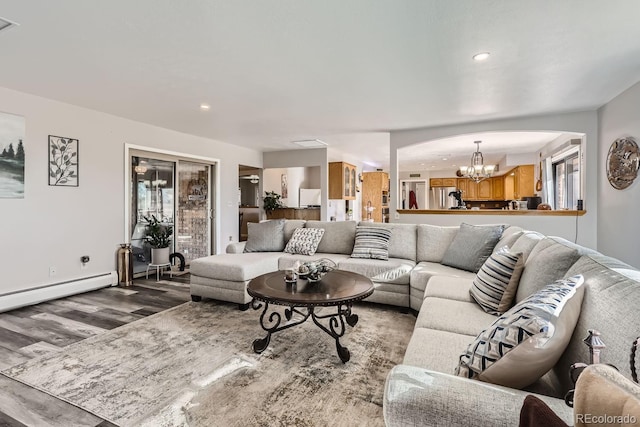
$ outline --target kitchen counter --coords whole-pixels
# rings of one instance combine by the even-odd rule
[[[268,219],[282,219],[280,218],[289,219],[314,220],[320,220],[320,208],[293,208],[285,207],[283,208],[279,208],[267,213]]]
[[[521,215],[544,216],[582,216],[586,214],[586,210],[512,210],[490,209],[481,209],[477,210],[469,209],[423,210],[410,210],[402,209],[396,211],[400,214],[426,214],[449,215]]]

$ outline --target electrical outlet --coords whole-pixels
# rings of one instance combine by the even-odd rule
[[[229,238],[229,242],[232,242],[233,240],[233,236],[230,235]]]
[[[395,220],[400,219],[400,214],[397,212],[395,212],[394,217]]]
[[[57,272],[57,270],[55,266],[50,266],[49,269],[49,277],[53,277],[56,276]]]

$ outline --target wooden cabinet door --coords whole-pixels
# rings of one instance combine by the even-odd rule
[[[517,168],[519,170],[516,174],[517,178],[517,188],[518,194],[517,198],[530,197],[534,195],[534,165],[522,165]]]
[[[443,178],[442,181],[442,186],[447,187],[455,187],[457,183],[457,179],[455,178]]]
[[[478,183],[478,193],[477,195],[479,200],[491,200],[492,196],[492,182],[488,179],[486,179]]]
[[[458,190],[462,191],[462,197],[463,201],[465,201],[469,199],[469,193],[468,189],[469,181],[468,179],[461,178],[463,179],[457,179],[457,188]]]
[[[478,198],[478,184],[472,180],[468,179],[467,182],[467,195],[465,199],[463,194],[463,200],[477,200]]]
[[[495,200],[504,200],[505,196],[504,189],[504,178],[501,176],[497,177],[495,177],[491,178],[492,182],[492,199]]]
[[[355,199],[356,195],[356,171],[355,167],[351,167],[350,170],[350,178],[349,197],[353,199]]]
[[[441,178],[431,178],[430,181],[430,186],[433,187],[438,187],[443,186],[443,179]]]
[[[356,186],[356,167],[350,164],[343,162],[330,162],[328,170],[329,174],[329,199],[336,199],[355,200]]]

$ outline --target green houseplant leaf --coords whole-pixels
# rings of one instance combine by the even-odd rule
[[[171,238],[173,231],[173,227],[169,225],[165,225],[160,222],[155,215],[142,217],[148,222],[146,229],[146,235],[145,237],[148,243],[154,248],[166,248],[170,246],[171,242]]]

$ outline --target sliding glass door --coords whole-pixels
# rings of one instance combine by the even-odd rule
[[[154,216],[166,226],[174,226],[175,166],[174,162],[144,157],[132,156],[132,187],[131,192],[132,196],[131,241],[133,250],[134,268],[134,273],[144,272],[151,259],[151,249],[145,239],[145,233],[148,222],[147,218]]]
[[[206,164],[179,160],[177,164],[179,185],[178,210],[178,220],[176,224],[176,251],[181,253],[187,262],[197,258],[208,256],[211,252],[212,207],[210,194],[211,184],[211,167]]]
[[[166,226],[172,226],[174,231],[169,253],[180,253],[187,264],[194,259],[210,255],[212,250],[214,223],[214,197],[212,179],[214,166],[209,164],[185,160],[175,156],[135,151],[131,157],[131,212],[130,225],[134,264],[134,273],[145,272],[151,259],[150,255],[151,249],[145,239],[147,219],[153,215]]]

